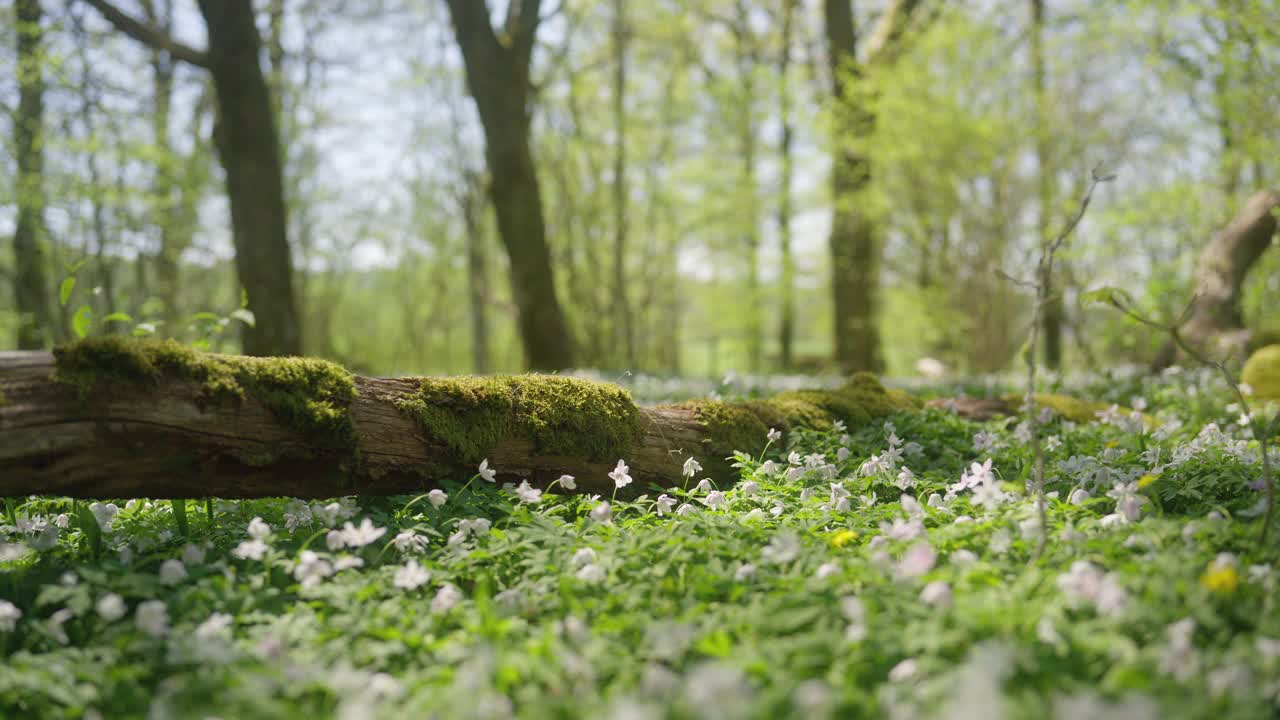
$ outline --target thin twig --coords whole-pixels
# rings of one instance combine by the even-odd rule
[[[1027,389],[1024,402],[1030,431],[1032,459],[1032,483],[1035,495],[1040,534],[1031,562],[1036,562],[1043,554],[1047,544],[1048,526],[1044,481],[1044,471],[1045,459],[1040,437],[1039,418],[1035,401],[1038,365],[1037,355],[1040,329],[1045,306],[1049,298],[1049,291],[1056,254],[1085,216],[1097,187],[1100,183],[1112,181],[1115,175],[1104,175],[1100,173],[1100,166],[1095,166],[1091,172],[1090,182],[1076,213],[1058,235],[1047,245],[1043,246],[1037,264],[1034,305],[1032,323],[1026,354],[1027,376]]]

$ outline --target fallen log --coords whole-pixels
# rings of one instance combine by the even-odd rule
[[[420,492],[475,475],[477,463],[485,459],[503,481],[525,480],[543,489],[563,474],[575,476],[579,492],[610,494],[615,488],[608,475],[619,459],[625,460],[635,481],[626,491],[633,494],[680,483],[683,461],[692,456],[704,466],[704,476],[726,481],[732,475],[726,458],[734,451],[760,452],[769,429],[826,428],[838,419],[853,427],[920,403],[904,393],[885,389],[872,375],[855,375],[842,389],[790,391],[762,401],[730,402],[703,400],[642,409],[618,386],[565,377],[540,375],[394,379],[359,377],[332,363],[308,358],[254,358],[200,353],[173,342],[104,337],[85,340],[51,352],[0,352],[0,496],[51,495],[110,498],[157,498],[380,495]]]

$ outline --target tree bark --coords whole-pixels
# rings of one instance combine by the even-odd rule
[[[1245,354],[1248,338],[1240,306],[1242,285],[1249,271],[1271,244],[1277,232],[1276,212],[1280,207],[1280,190],[1262,190],[1251,196],[1227,226],[1217,233],[1201,253],[1197,261],[1195,293],[1180,331],[1184,339],[1216,355],[1223,351],[1231,355],[1241,356]],[[1163,369],[1178,360],[1177,348],[1170,342],[1163,347],[1154,364],[1155,369]]]
[[[1053,241],[1050,226],[1056,201],[1055,165],[1053,161],[1050,130],[1051,109],[1049,103],[1047,61],[1044,46],[1046,15],[1046,0],[1030,0],[1031,20],[1031,50],[1036,114],[1035,149],[1037,161],[1038,189],[1038,216],[1037,221],[1040,244],[1047,244]],[[1041,331],[1043,335],[1045,366],[1052,370],[1060,369],[1062,361],[1062,343],[1065,311],[1064,288],[1059,286],[1064,274],[1040,278],[1046,285],[1046,300],[1044,304]]]
[[[780,305],[779,338],[780,364],[783,371],[791,369],[794,364],[795,306],[795,268],[792,250],[792,229],[793,208],[792,187],[794,170],[793,141],[794,131],[791,104],[790,72],[796,0],[783,0],[780,61],[778,66],[781,134],[779,146],[780,164],[780,178],[778,220],[780,251]]]
[[[920,4],[919,0],[893,0],[885,10],[874,33],[868,41],[865,60],[859,63],[852,0],[824,0],[825,29],[836,116],[836,132],[831,178],[833,213],[830,240],[835,351],[835,361],[847,370],[880,371],[883,367],[879,316],[880,302],[881,231],[863,205],[862,195],[871,183],[871,166],[864,145],[873,133],[876,120],[864,98],[856,97],[857,84],[868,68],[893,57],[900,48],[908,19]]]
[[[20,349],[35,349],[48,346],[56,332],[47,273],[47,252],[45,247],[43,153],[44,115],[44,91],[42,47],[42,10],[40,0],[17,0],[16,9],[17,35],[17,77],[19,88],[19,103],[14,119],[14,136],[17,159],[17,219],[14,237],[15,271],[15,298],[18,320],[17,342]]]
[[[137,377],[99,375],[119,360],[109,360],[93,368],[97,382],[85,386],[78,375],[64,374],[68,365],[81,369],[110,355],[111,348],[139,346],[131,341],[108,339],[69,362],[69,352],[0,352],[0,497],[39,494],[84,497],[328,497],[352,494],[394,494],[425,491],[447,480],[462,481],[476,472],[474,458],[465,462],[412,415],[396,407],[398,400],[421,389],[422,378],[389,379],[354,377],[355,395],[343,409],[350,421],[351,443],[301,430],[249,388],[238,401],[210,398],[207,385],[170,372]],[[641,493],[652,483],[665,488],[681,482],[682,463],[689,456],[699,459],[709,477],[729,481],[734,472],[724,458],[735,449],[755,453],[763,448],[767,428],[819,427],[839,418],[853,427],[894,410],[916,406],[886,392],[871,377],[854,378],[846,389],[788,393],[772,400],[737,404],[707,401],[637,410],[635,440],[620,454],[637,482],[624,492]],[[614,486],[608,475],[620,457],[591,457],[572,433],[588,437],[618,417],[587,408],[567,420],[560,446],[576,448],[570,453],[547,454],[529,437],[512,430],[494,439],[483,455],[504,480],[525,479],[542,488],[565,473],[575,475],[580,492],[612,493]],[[432,395],[432,407],[454,412],[461,423],[486,421],[469,414],[467,390]],[[587,381],[544,376],[541,381],[576,387]],[[197,353],[196,362],[242,360]]]
[[[225,171],[237,273],[256,318],[255,326],[244,328],[243,345],[247,355],[300,355],[302,350],[301,328],[293,285],[291,253],[288,242],[282,168],[274,107],[260,62],[261,47],[252,0],[200,0],[198,4],[206,25],[209,47],[205,52],[181,44],[157,26],[133,18],[106,0],[86,0],[121,32],[152,48],[164,51],[171,57],[210,70],[220,111],[213,138]]]
[[[471,329],[471,349],[473,372],[483,374],[491,372],[490,329],[488,310],[488,265],[484,216],[487,205],[483,192],[483,181],[478,175],[469,171],[464,171],[464,178],[458,190],[460,208],[465,228],[469,308],[469,317]]]
[[[251,0],[200,0],[199,5],[207,25],[209,40],[209,63],[220,112],[214,139],[225,171],[236,249],[235,260],[238,274],[247,294],[248,304],[257,319],[255,325],[244,329],[243,342],[246,355],[301,355],[302,337],[293,284],[291,253],[287,236],[287,222],[281,160],[274,106],[260,63],[261,44]]]
[[[488,3],[483,0],[447,0],[464,62],[469,90],[475,101],[484,131],[488,168],[491,179],[490,193],[496,213],[499,232],[510,259],[510,281],[519,316],[518,325],[527,363],[531,369],[554,370],[573,366],[573,345],[557,294],[545,231],[541,191],[530,146],[529,68],[538,22],[539,0],[510,1],[501,40],[490,23]]]
[[[635,342],[634,320],[628,296],[628,286],[626,276],[626,257],[629,229],[628,207],[630,202],[627,179],[627,121],[626,104],[629,33],[626,0],[614,0],[611,33],[614,67],[612,106],[615,142],[612,191],[614,229],[612,313],[618,348],[622,350],[622,359],[628,369],[638,369]]]

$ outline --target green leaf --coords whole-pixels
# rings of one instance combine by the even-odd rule
[[[155,334],[157,329],[155,324],[150,322],[144,322],[136,325],[133,331],[133,336],[143,336]]]
[[[1082,293],[1080,297],[1080,305],[1085,306],[1095,304],[1104,304],[1119,307],[1126,307],[1133,304],[1133,297],[1126,291],[1117,287],[1105,286],[1100,288]]]
[[[244,307],[231,312],[228,317],[232,319],[239,320],[250,327],[256,327],[256,318],[253,312]]]
[[[91,308],[87,305],[82,305],[77,310],[73,318],[72,323],[73,330],[79,338],[83,338],[87,336],[91,328],[93,321],[93,314]]]
[[[69,263],[65,266],[67,273],[73,275],[83,268],[89,258],[83,258],[72,263]]]
[[[190,319],[193,321],[215,322],[222,318],[220,316],[212,312],[204,311],[193,314]]]
[[[116,321],[129,323],[133,323],[133,319],[129,314],[122,312],[114,312],[102,318],[102,322],[105,323]]]
[[[73,274],[62,280],[59,290],[59,301],[61,306],[66,306],[76,285],[76,278]]]

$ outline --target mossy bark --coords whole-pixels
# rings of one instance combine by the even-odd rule
[[[618,386],[556,376],[532,375],[483,378],[362,378],[328,362],[302,358],[260,359],[199,353],[172,342],[104,338],[79,342],[53,352],[0,353],[0,391],[8,402],[0,406],[0,496],[52,494],[86,497],[301,497],[418,492],[472,476],[477,462],[486,458],[504,480],[526,479],[543,488],[564,473],[576,476],[579,492],[612,493],[608,472],[619,459],[626,460],[636,481],[624,491],[635,494],[679,483],[684,459],[695,456],[717,482],[732,480],[725,458],[737,450],[756,453],[764,446],[768,429],[827,428],[838,419],[851,427],[920,405],[913,397],[885,390],[872,375],[858,375],[840,389],[795,391],[751,402],[694,401],[672,406],[641,408]]]

